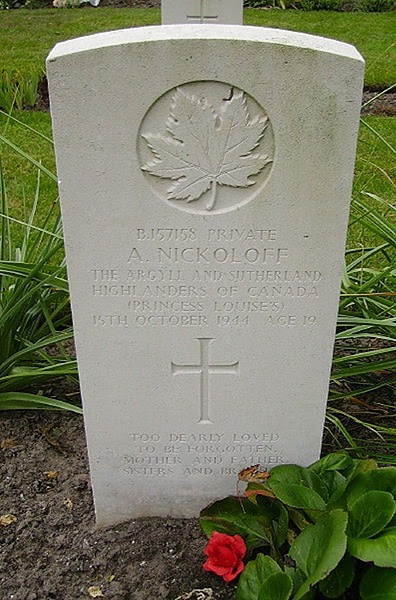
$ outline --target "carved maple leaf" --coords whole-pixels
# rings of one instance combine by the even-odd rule
[[[272,160],[266,155],[252,152],[260,143],[268,123],[268,119],[257,116],[251,120],[243,92],[231,90],[230,98],[222,102],[217,111],[208,101],[186,93],[179,87],[172,99],[171,111],[166,123],[166,129],[171,136],[149,133],[142,135],[155,158],[141,167],[153,176],[177,181],[168,190],[168,199],[193,201],[198,199],[211,188],[210,198],[206,208],[210,210],[215,206],[217,186],[248,187],[256,182],[251,177],[257,174]]]

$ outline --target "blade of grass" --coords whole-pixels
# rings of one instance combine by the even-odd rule
[[[42,409],[67,410],[82,415],[83,413],[82,409],[79,407],[69,403],[44,396],[20,392],[5,392],[0,394],[0,410],[23,410]]]

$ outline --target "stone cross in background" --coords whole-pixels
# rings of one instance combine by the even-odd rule
[[[219,17],[218,10],[214,10],[211,14],[210,12],[210,8],[207,8],[208,0],[199,0],[199,6],[196,8],[199,8],[199,14],[187,14],[187,21],[194,23],[202,23],[214,21],[219,21]],[[190,11],[193,13],[197,13],[198,11]]]
[[[193,23],[211,23],[234,24],[243,24],[243,0],[162,0],[162,24]]]

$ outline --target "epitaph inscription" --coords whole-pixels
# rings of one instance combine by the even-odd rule
[[[263,330],[289,330],[314,328],[321,324],[317,306],[322,300],[326,277],[319,269],[314,257],[297,261],[290,247],[288,236],[273,228],[258,227],[229,229],[219,228],[137,228],[130,231],[131,246],[125,250],[123,262],[109,268],[93,267],[87,274],[87,294],[92,295],[97,310],[91,319],[95,328],[137,327],[142,328],[191,328],[203,331],[216,330],[220,331],[248,329],[253,331],[259,327]],[[106,314],[102,310],[110,300],[117,312]]]
[[[118,467],[124,477],[137,479],[170,478],[181,475],[187,481],[202,476],[210,481],[222,476],[233,477],[236,483],[239,471],[254,464],[259,464],[264,468],[270,468],[287,462],[279,434],[272,432],[260,432],[250,433],[244,431],[232,434],[222,431],[213,431],[206,433],[200,433],[182,432],[174,430],[165,436],[155,432],[130,433],[129,454],[124,455],[122,460]]]

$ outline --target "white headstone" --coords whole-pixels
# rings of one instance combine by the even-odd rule
[[[328,388],[355,155],[363,75],[363,59],[351,45],[289,31],[222,25],[175,26],[124,30],[90,36],[58,44],[48,58],[49,83],[73,312],[97,521],[103,525],[132,517],[156,515],[191,516],[213,500],[235,492],[237,472],[258,462],[263,469],[290,462],[306,465],[319,457]]]
[[[188,23],[192,24],[203,23],[210,23],[233,24],[239,25],[243,23],[243,0],[162,0],[161,4],[162,20],[162,24],[179,24]]]

